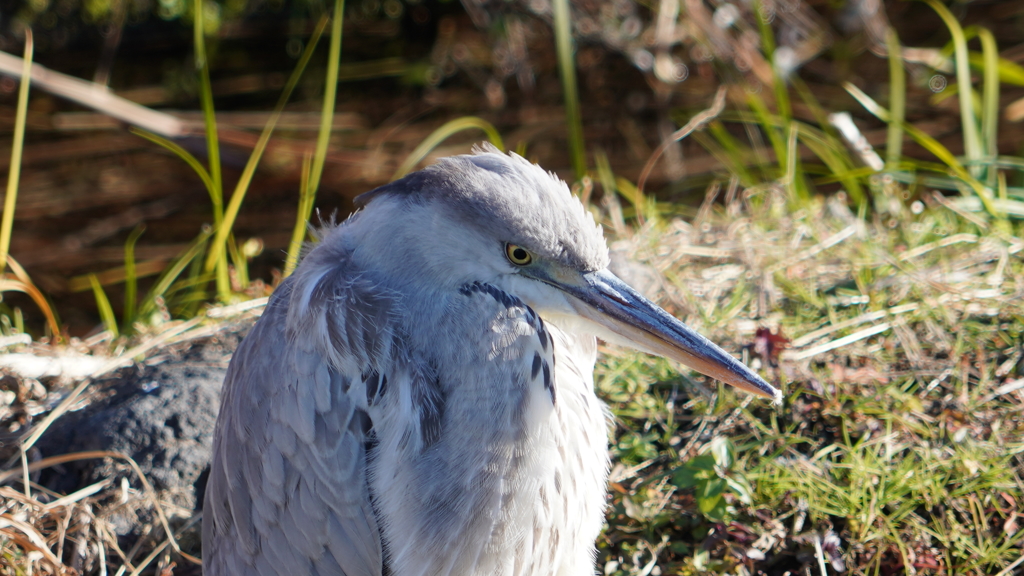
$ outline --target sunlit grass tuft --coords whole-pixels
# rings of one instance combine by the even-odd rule
[[[703,217],[701,231],[678,219],[635,235],[630,242],[639,259],[664,273],[667,283],[654,294],[674,313],[756,367],[785,391],[786,401],[780,410],[709,382],[685,369],[678,375],[666,361],[608,348],[600,366],[596,386],[615,414],[613,483],[609,525],[600,547],[605,574],[698,573],[734,574],[783,567],[793,573],[831,571],[871,574],[915,570],[937,573],[996,574],[1018,559],[1024,538],[1015,513],[1024,496],[1019,457],[1024,449],[1024,431],[1015,418],[1022,406],[1024,306],[1016,291],[1024,279],[1022,226],[1009,236],[931,199],[922,211],[891,213],[886,220],[862,221],[835,200],[808,202],[791,214],[777,214],[739,199]],[[757,327],[774,330],[792,349],[772,354],[758,351],[768,337],[754,333]]]

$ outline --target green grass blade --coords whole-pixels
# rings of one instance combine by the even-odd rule
[[[107,330],[112,333],[115,339],[119,336],[119,332],[117,322],[109,300],[98,279],[94,274],[90,274],[90,281],[100,316]]]
[[[889,111],[880,105],[872,98],[852,83],[847,82],[842,85],[868,112],[884,122],[889,122],[891,118]]]
[[[450,121],[441,126],[425,138],[409,155],[398,168],[392,177],[392,180],[397,180],[410,172],[439,144],[454,134],[467,129],[478,129],[484,132],[491,143],[499,149],[504,150],[504,144],[496,128],[488,122],[478,117],[467,116]]]
[[[800,141],[812,151],[825,165],[837,181],[841,182],[852,200],[859,206],[864,204],[867,199],[859,180],[874,174],[874,170],[868,167],[860,174],[855,174],[853,170],[853,163],[848,155],[846,148],[840,145],[831,135],[813,128],[801,122],[796,122],[800,135]]]
[[[219,142],[208,62],[205,45],[204,0],[194,0],[194,19],[193,36],[195,56],[195,66],[200,82],[200,97],[204,120],[209,171],[215,194],[211,197],[213,204],[215,224],[218,224],[223,216],[223,206],[221,165],[219,154]]]
[[[312,160],[312,156],[306,155],[303,160],[300,184],[300,200],[285,263],[284,277],[288,277],[297,268],[303,241],[308,229],[308,223],[314,203],[315,193],[311,193],[309,184]]]
[[[247,258],[243,255],[233,234],[229,234],[226,243],[229,255],[235,270],[235,282],[239,290],[244,290],[249,287],[248,264]]]
[[[136,280],[163,273],[167,265],[167,259],[152,259],[140,261],[135,260],[133,273]],[[127,274],[124,265],[95,273],[97,278],[104,287],[125,282]],[[73,293],[90,290],[91,286],[87,274],[69,278],[67,282],[67,291]]]
[[[129,131],[137,135],[163,147],[176,155],[187,163],[193,169],[203,182],[211,198],[211,202],[217,203],[215,185],[210,174],[197,158],[178,144],[164,137],[133,126]]]
[[[796,126],[799,142],[803,144],[820,159],[834,176],[817,180],[823,183],[839,181],[843,183],[851,197],[859,206],[866,202],[866,196],[859,181],[875,173],[871,168],[865,168],[862,172],[853,169],[854,163],[850,157],[848,148],[843,144],[829,131],[816,128],[802,122],[794,121],[790,124]],[[729,153],[717,148],[714,143],[698,138],[702,145],[733,172],[736,165],[743,166],[750,152],[737,149],[731,135],[719,126],[718,131],[722,136],[716,135],[726,148],[732,147]],[[766,128],[779,129],[781,119],[776,116],[760,116],[753,113],[741,111],[732,115],[737,121],[765,126],[765,122],[770,123]],[[803,166],[799,163],[796,168],[797,173],[814,171],[814,166]],[[874,101],[869,99],[865,104],[881,109]],[[716,127],[712,124],[709,129],[715,134]],[[807,195],[806,180],[802,193]],[[757,181],[750,184],[743,184],[748,187],[755,186]],[[888,111],[881,110],[888,118]],[[733,142],[727,147],[725,142]]]
[[[204,119],[209,171],[212,183],[211,196],[213,207],[214,228],[220,230],[223,226],[224,215],[223,198],[223,191],[218,132],[209,71],[209,63],[206,52],[205,45],[204,0],[194,0],[194,21],[193,34],[195,57],[195,66],[200,80],[200,96]],[[221,252],[215,261],[218,294],[224,299],[230,291],[226,256]]]
[[[984,60],[983,81],[982,124],[982,138],[985,148],[985,158],[993,158],[998,155],[997,133],[998,129],[1000,83],[998,69],[998,51],[995,39],[991,31],[981,27],[978,32],[982,44]],[[997,178],[997,170],[992,166],[988,166],[986,182],[990,188],[995,187]]]
[[[137,276],[135,256],[135,244],[145,230],[145,226],[139,224],[130,235],[125,244],[125,302],[123,314],[123,322],[124,332],[129,332],[135,319],[137,308]],[[90,275],[90,282],[97,280],[96,275]]]
[[[783,119],[783,124],[787,125],[792,117],[792,111],[785,80],[779,74],[779,70],[775,60],[776,44],[770,22],[762,16],[766,5],[758,0],[755,4],[755,16],[761,36],[763,50],[768,56],[771,64],[777,112]],[[780,157],[780,166],[784,165],[784,160]]]
[[[789,195],[791,204],[795,206],[798,200],[804,199],[801,183],[802,179],[798,170],[798,152],[797,148],[798,140],[798,130],[795,122],[790,120],[788,130],[786,160],[785,182]]]
[[[942,19],[951,33],[953,39],[957,82],[960,88],[959,98],[961,114],[961,120],[965,149],[965,155],[970,162],[978,161],[983,156],[983,147],[978,132],[978,126],[970,96],[971,92],[971,80],[966,37],[958,21],[948,8],[937,0],[924,0]],[[975,167],[971,169],[972,176],[976,176],[980,171],[980,167]]]
[[[22,73],[18,96],[16,112],[10,163],[2,221],[0,225],[0,274],[6,272],[11,238],[13,231],[13,221],[19,185],[21,162],[23,150],[31,72],[34,47],[33,37],[31,29],[25,28],[26,39],[24,49]]]
[[[321,119],[314,158],[311,168],[310,180],[307,186],[314,198],[320,182],[326,158],[335,108],[342,37],[342,27],[344,11],[344,0],[335,0],[334,17],[332,21],[331,37],[325,83],[325,91],[322,107]]]
[[[602,193],[611,195],[619,193],[615,183],[615,177],[606,154],[603,150],[599,149],[594,155],[598,179],[602,187]]]
[[[629,201],[632,205],[634,217],[640,222],[647,221],[656,222],[659,217],[656,201],[651,200],[635,185],[624,177],[616,177],[615,183],[621,195]],[[624,215],[628,216],[628,212]]]
[[[572,44],[571,16],[569,0],[553,0],[554,28],[559,69],[565,103],[570,155],[576,179],[582,179],[586,173],[586,162],[574,56]]]
[[[301,77],[326,24],[326,20],[322,19],[310,41],[304,54],[290,77],[272,114],[258,140],[240,177],[221,223],[216,229],[215,236],[206,260],[205,269],[208,273],[214,271],[224,257],[226,243],[256,169],[283,110]],[[226,300],[230,292],[230,286],[227,286],[225,291],[220,291],[220,274],[217,268],[218,286],[218,295]]]
[[[767,135],[774,151],[776,155],[776,161],[779,168],[778,173],[784,173],[786,165],[786,156],[787,148],[779,127],[786,124],[783,122],[777,121],[769,111],[763,100],[758,95],[750,93],[748,97],[747,101],[750,108],[753,112],[763,130]]]
[[[959,161],[949,150],[930,135],[908,123],[904,123],[904,129],[909,136],[948,166],[956,176],[965,182],[976,194],[988,212],[994,216],[1001,217],[1000,213],[992,202],[991,191],[969,173]],[[844,88],[870,112],[881,120],[887,122],[891,119],[891,114],[865,93],[849,82],[843,84]]]
[[[1020,86],[1024,86],[1024,67],[1012,61],[1005,58],[997,57],[997,68],[999,80],[1004,83]],[[982,71],[988,66],[984,55],[975,52],[971,52],[969,59],[971,66]]]
[[[969,173],[949,150],[931,136],[923,131],[910,124],[905,124],[905,130],[915,141],[949,166],[957,176],[961,178],[977,195],[989,213],[995,216],[1001,216],[991,201],[991,192],[980,182]]]
[[[314,157],[305,156],[303,160],[300,184],[300,195],[298,208],[285,264],[284,276],[288,277],[298,265],[303,240],[308,228],[308,221],[311,214],[326,158],[336,100],[342,33],[343,0],[339,0],[335,8],[336,15],[333,22],[325,91],[317,142]],[[319,33],[314,35],[319,38]]]
[[[147,294],[143,302],[139,307],[139,315],[145,317],[154,310],[157,298],[162,298],[184,269],[201,255],[213,233],[212,229],[204,229],[188,249],[172,265],[167,268]],[[199,269],[193,269],[193,276],[198,276]]]
[[[1001,82],[1024,87],[1024,67],[1011,60],[996,55],[995,62],[999,80]],[[968,62],[972,68],[983,73],[987,68],[991,68],[992,61],[988,60],[984,52],[980,53],[971,50],[968,54]],[[964,28],[964,36],[967,41],[981,36],[982,27],[975,25]],[[952,43],[940,51],[947,57],[952,54],[953,48]],[[983,51],[985,41],[983,39]]]
[[[863,205],[867,202],[867,197],[859,180],[874,174],[874,170],[867,166],[863,175],[852,174],[854,163],[849,154],[849,149],[844,145],[830,132],[818,129],[801,122],[797,122],[801,140],[826,166],[831,173],[841,182],[852,200],[859,206]]]
[[[695,139],[724,165],[729,168],[730,172],[737,175],[744,187],[751,187],[757,185],[758,179],[748,170],[743,148],[737,140],[726,129],[723,123],[719,121],[709,123],[707,132],[713,137],[714,141],[699,132],[694,134]]]
[[[887,129],[886,170],[890,172],[895,171],[902,157],[903,124],[905,113],[906,82],[905,71],[903,65],[902,50],[897,33],[891,28],[887,30],[886,39],[889,59],[890,81],[890,103],[891,117]]]
[[[825,110],[813,92],[799,76],[793,76],[790,81],[791,84],[805,104],[810,110],[816,121],[821,128],[827,134],[838,142],[840,138],[834,127],[830,124],[828,117],[829,113]]]

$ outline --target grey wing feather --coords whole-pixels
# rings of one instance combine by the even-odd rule
[[[366,479],[366,415],[347,391],[352,377],[337,373],[326,356],[340,352],[319,350],[307,338],[294,338],[288,327],[294,304],[291,281],[287,281],[276,292],[264,314],[235,354],[225,383],[205,501],[203,529],[204,569],[207,576],[259,575],[264,576],[304,576],[308,574],[347,576],[381,576],[383,568],[380,536]]]

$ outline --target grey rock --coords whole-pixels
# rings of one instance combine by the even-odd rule
[[[219,393],[226,368],[186,361],[180,363],[157,365],[112,386],[113,394],[79,412],[65,415],[57,428],[43,436],[39,448],[44,456],[91,450],[102,450],[120,452],[133,458],[156,488],[180,495],[174,502],[180,506],[193,507],[196,503],[194,485],[209,461],[213,428],[219,408]],[[59,492],[69,492],[117,473],[125,467],[122,462],[87,460],[63,466],[66,472],[43,480],[47,486]]]
[[[63,415],[36,445],[44,457],[82,451],[101,450],[122,453],[134,459],[163,500],[183,510],[201,510],[214,426],[219,409],[221,388],[231,354],[240,339],[238,335],[230,333],[191,348],[185,353],[151,366],[141,366],[126,370],[117,378],[96,383],[92,392],[93,400],[83,409]],[[105,458],[78,461],[49,469],[40,477],[40,483],[57,492],[69,493],[103,479],[125,477],[135,489],[142,487],[125,460]],[[141,520],[131,513],[108,517],[118,533],[131,539],[137,536]]]

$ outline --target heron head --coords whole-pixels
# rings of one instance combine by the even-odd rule
[[[782,394],[740,362],[627,285],[608,270],[609,256],[602,230],[560,179],[517,155],[506,155],[490,147],[476,150],[474,154],[446,158],[425,169],[359,197],[356,202],[367,206],[358,218],[371,220],[366,227],[380,231],[373,254],[377,259],[385,252],[391,255],[393,267],[418,267],[410,276],[433,285],[455,288],[472,281],[488,282],[523,300],[547,320],[591,333],[602,339],[679,361],[700,372],[751,393],[778,401]],[[380,250],[380,243],[387,243],[391,250]]]

